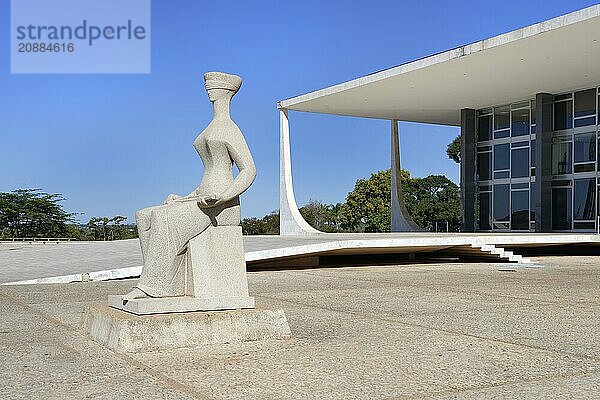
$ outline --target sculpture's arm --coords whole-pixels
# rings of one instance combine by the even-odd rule
[[[198,191],[199,187],[197,187],[190,193],[181,197],[180,200],[196,200],[198,195]]]
[[[193,200],[195,201],[197,200],[198,192],[198,188],[195,189],[190,193],[186,195],[182,196],[175,194],[169,194],[167,198],[163,203],[164,204],[169,204],[173,202],[178,202],[189,201]]]
[[[252,156],[245,140],[241,133],[237,133],[231,142],[227,142],[226,145],[231,158],[237,167],[239,172],[232,184],[221,194],[214,205],[217,205],[231,200],[237,197],[247,190],[253,182],[256,176],[256,168]]]

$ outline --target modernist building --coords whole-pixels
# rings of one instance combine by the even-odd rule
[[[279,103],[281,127],[281,234],[294,234],[315,232],[301,217],[294,199],[290,160],[288,110],[385,119],[391,120],[392,172],[399,170],[397,120],[459,126],[461,131],[461,200],[463,216],[462,231],[590,232],[598,229],[600,160],[598,156],[600,109],[600,4],[514,31],[283,101]],[[403,208],[397,178],[393,176],[392,231],[409,231],[416,228]]]

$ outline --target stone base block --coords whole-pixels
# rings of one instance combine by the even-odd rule
[[[83,330],[94,340],[117,352],[142,352],[238,342],[289,338],[291,334],[283,309],[269,310],[244,310],[209,312],[196,312],[141,316],[132,314],[103,305],[89,307],[84,313]]]
[[[254,297],[232,297],[210,298],[179,297],[145,298],[129,300],[123,305],[123,300],[121,295],[108,295],[108,305],[117,309],[129,312],[138,315],[174,313],[200,311],[206,311],[229,310],[254,308]]]

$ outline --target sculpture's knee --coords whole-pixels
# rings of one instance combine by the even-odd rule
[[[144,210],[140,210],[135,213],[136,221],[139,230],[144,231],[146,231],[150,229],[151,225],[151,212],[148,212]]]
[[[148,216],[149,225],[152,226],[158,226],[165,222],[167,212],[165,209],[161,208],[157,208],[157,209],[152,210],[150,214]]]

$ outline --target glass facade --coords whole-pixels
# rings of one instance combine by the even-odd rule
[[[478,230],[488,231],[529,230],[534,222],[530,210],[530,187],[535,171],[534,159],[532,152],[535,140],[535,101],[526,101],[479,110],[477,114],[477,174],[476,178],[478,195],[477,219],[478,223]]]
[[[533,189],[536,178],[536,103],[534,99],[510,104],[495,106],[477,111],[477,164],[476,173],[477,195],[476,220],[480,231],[535,231],[535,213],[534,209],[536,194]],[[552,131],[551,148],[547,154],[551,154],[551,226],[553,231],[596,231],[600,204],[600,158],[598,154],[600,143],[599,127],[600,115],[600,92],[598,87],[553,95],[552,114]]]

